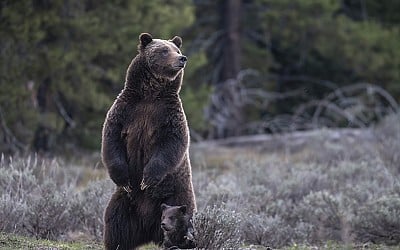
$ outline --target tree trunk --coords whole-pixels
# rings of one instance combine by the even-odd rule
[[[237,79],[240,69],[240,28],[241,6],[241,0],[224,0],[219,2],[218,6],[219,10],[218,12],[220,18],[219,23],[222,34],[216,46],[220,48],[217,55],[213,55],[216,68],[220,69],[217,74],[216,84],[216,88],[211,98],[211,103],[209,107],[207,115],[212,127],[210,131],[209,137],[214,138],[222,138],[232,136],[239,134],[243,123],[242,104],[239,93],[240,89]]]
[[[239,28],[241,12],[241,0],[225,0],[220,2],[219,10],[220,18],[221,16],[220,23],[221,27],[220,27],[223,31],[223,35],[221,43],[222,49],[222,68],[221,73],[219,79],[218,78],[220,84],[227,80],[231,79],[235,79],[238,74],[240,70],[240,32]]]

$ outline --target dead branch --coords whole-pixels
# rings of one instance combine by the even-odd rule
[[[395,113],[399,111],[399,106],[392,96],[389,93],[379,86],[366,83],[360,83],[339,88],[334,91],[321,100],[313,100],[304,104],[299,106],[294,113],[293,117],[294,121],[300,117],[308,118],[312,128],[317,128],[326,126],[329,127],[337,126],[344,121],[346,121],[350,127],[365,127],[373,121],[391,113]]]
[[[336,141],[346,138],[362,138],[365,140],[374,140],[376,139],[372,130],[366,129],[347,128],[343,129],[320,129],[305,131],[301,131],[279,134],[263,134],[231,137],[222,139],[210,140],[195,143],[194,147],[204,148],[223,147],[248,147],[257,149],[258,148],[265,150],[276,150],[282,147],[300,147],[310,141],[320,139],[321,135],[325,139],[323,140]]]
[[[0,126],[1,130],[3,133],[4,134],[3,139],[5,143],[13,152],[18,151],[22,151],[26,148],[25,145],[16,138],[8,127],[4,118],[1,106],[0,107]]]
[[[53,99],[59,112],[59,113],[64,120],[70,127],[74,128],[76,125],[75,121],[70,117],[62,104],[58,96],[58,95],[54,96],[53,95]]]

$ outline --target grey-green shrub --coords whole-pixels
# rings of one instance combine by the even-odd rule
[[[340,198],[338,198],[326,191],[320,191],[316,192],[313,192],[303,198],[301,202],[298,203],[294,212],[299,220],[313,225],[313,234],[312,239],[321,241],[332,240],[338,241],[342,240],[342,230],[346,219],[340,206]]]
[[[248,217],[243,227],[243,234],[244,240],[252,244],[256,244],[265,246],[269,246],[273,248],[278,248],[283,246],[291,242],[293,238],[293,231],[290,225],[289,225],[283,220],[278,216],[273,217],[269,217],[257,215],[253,215]]]
[[[62,237],[71,230],[74,230],[74,222],[76,220],[72,217],[71,208],[74,203],[76,187],[76,182],[79,176],[79,170],[73,169],[67,166],[61,166],[57,161],[40,157],[34,156],[6,158],[3,155],[0,160],[0,202],[0,230],[6,232],[16,233],[29,236],[33,236],[37,238],[56,239]]]
[[[74,230],[79,230],[91,236],[95,239],[99,241],[102,239],[103,223],[103,215],[105,208],[112,193],[114,188],[114,184],[110,180],[102,180],[94,181],[90,183],[81,191],[77,193],[72,202],[71,213],[70,211],[71,218],[74,222]]]
[[[208,206],[203,210],[195,214],[193,222],[195,226],[195,239],[197,244],[197,248],[202,249],[238,249],[241,244],[240,230],[241,216],[239,213],[228,209],[221,204],[220,205]]]
[[[361,207],[356,216],[353,222],[353,230],[358,240],[362,242],[369,241],[376,243],[383,243],[392,245],[396,245],[400,244],[400,196],[395,195],[393,196],[384,196],[374,201],[371,201]]]
[[[246,244],[260,244],[265,246],[280,247],[294,243],[319,244],[330,240],[348,243],[353,242],[378,242],[371,234],[362,233],[360,237],[361,230],[370,230],[374,227],[361,227],[363,221],[369,221],[379,229],[381,225],[389,225],[385,216],[379,212],[373,212],[378,219],[364,212],[361,218],[360,208],[374,202],[382,197],[395,195],[400,193],[400,175],[395,171],[392,161],[383,160],[376,147],[377,140],[371,130],[360,135],[368,134],[366,138],[341,138],[336,141],[317,140],[315,145],[306,144],[295,153],[296,160],[292,160],[291,155],[271,155],[265,151],[265,157],[240,154],[227,158],[228,163],[220,163],[223,168],[218,173],[218,166],[212,168],[212,176],[208,177],[202,173],[201,191],[199,197],[201,204],[213,205],[217,206],[223,202],[230,209],[242,213],[241,236]],[[395,237],[392,232],[392,237],[382,237],[380,242],[386,244],[393,244]],[[385,210],[385,203],[377,203],[375,208]],[[393,201],[391,210],[399,210],[400,206]],[[194,172],[194,180],[196,190],[196,172]],[[302,151],[307,151],[303,158]],[[231,171],[225,170],[228,165]]]
[[[7,193],[3,193],[0,197],[0,232],[22,233],[23,225],[23,221],[25,214],[27,210],[25,202],[18,197],[13,196]]]
[[[400,168],[399,164],[400,160],[400,113],[396,113],[398,114],[393,114],[385,118],[377,127],[374,132],[378,140],[376,147],[379,153],[382,160],[388,167],[389,171],[398,176],[400,175]]]
[[[27,196],[26,202],[27,206],[24,217],[23,226],[28,235],[36,236],[36,238],[49,239],[56,239],[70,230],[72,225],[70,215],[72,193],[72,189],[64,186],[62,187],[57,187],[53,181],[49,180],[43,183],[37,189],[32,191],[31,195]]]
[[[194,218],[196,225],[199,248],[240,248],[243,240],[246,245],[259,244],[266,246],[281,247],[294,243],[317,244],[331,240],[342,242],[378,242],[386,244],[399,244],[398,237],[400,201],[400,173],[397,158],[400,153],[397,129],[400,123],[387,122],[385,126],[377,127],[374,134],[377,138],[340,138],[334,141],[327,141],[325,136],[304,143],[293,152],[286,153],[257,151],[239,153],[225,149],[220,152],[226,154],[219,158],[214,158],[207,167],[207,156],[200,151],[194,152],[193,177],[199,211]],[[71,232],[85,233],[85,238],[101,240],[103,212],[115,185],[108,179],[91,181],[78,186],[83,168],[69,165],[54,159],[45,159],[35,156],[28,157],[0,158],[0,231],[10,232],[45,238],[66,239]],[[213,150],[207,149],[206,154],[211,154]],[[291,142],[285,142],[289,147]]]

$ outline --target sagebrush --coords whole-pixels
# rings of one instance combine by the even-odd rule
[[[56,161],[34,156],[7,158],[3,156],[0,161],[0,188],[1,192],[0,201],[0,227],[1,231],[47,239],[58,239],[67,237],[68,232],[82,232],[94,239],[100,240],[102,228],[102,214],[113,187],[109,180],[91,182],[87,187],[79,188],[77,184],[81,171],[75,167],[70,167]]]
[[[300,147],[286,142],[283,149],[271,151],[262,147],[256,148],[243,148],[201,147],[194,144],[191,149],[194,185],[198,207],[198,211],[194,218],[198,248],[214,249],[237,249],[252,245],[279,248],[297,244],[318,245],[333,241],[346,244],[363,244],[368,242],[393,245],[400,244],[400,164],[400,117],[394,114],[375,127],[369,129],[359,137],[345,138],[326,136],[337,131],[319,130],[317,138],[305,141]],[[3,156],[0,161],[0,231],[41,238],[56,239],[75,239],[76,235],[85,235],[86,239],[100,241],[102,237],[103,211],[115,186],[104,174],[90,179],[85,177],[91,171],[89,167],[76,166],[62,161],[32,156],[11,158]],[[82,178],[91,180],[83,183]]]

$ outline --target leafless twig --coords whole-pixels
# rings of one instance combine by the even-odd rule
[[[8,127],[6,123],[5,119],[3,115],[2,109],[0,106],[0,128],[4,135],[4,140],[7,145],[10,145],[11,150],[13,151],[24,150],[25,148],[24,144],[22,143],[16,138]]]

